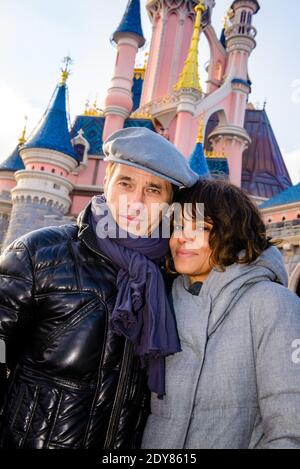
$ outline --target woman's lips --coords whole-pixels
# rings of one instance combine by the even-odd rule
[[[189,258],[194,256],[198,254],[197,253],[191,250],[187,250],[182,249],[178,250],[175,252],[176,257],[185,258]]]

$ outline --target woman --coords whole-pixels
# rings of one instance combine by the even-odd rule
[[[192,211],[183,210],[182,225],[176,221],[170,245],[175,268],[180,275],[175,279],[172,289],[172,300],[175,311],[182,351],[166,358],[166,395],[162,401],[152,394],[151,403],[151,414],[148,419],[143,438],[142,448],[300,448],[300,353],[299,349],[300,329],[300,299],[287,288],[288,278],[280,252],[266,235],[266,230],[258,209],[241,189],[222,181],[203,180],[198,182],[193,188],[181,191],[177,200],[183,208],[186,203],[192,204]],[[196,224],[200,204],[204,204],[204,218],[202,223]]]

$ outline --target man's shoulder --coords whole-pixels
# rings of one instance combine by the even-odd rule
[[[47,246],[47,247],[64,243],[70,241],[76,240],[78,237],[78,227],[75,223],[65,224],[66,225],[44,227],[33,231],[26,234],[14,241],[14,242],[7,248],[11,250],[18,249],[24,246],[31,252]]]

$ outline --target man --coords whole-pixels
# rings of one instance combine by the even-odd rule
[[[166,253],[166,239],[132,235],[122,239],[112,235],[104,236],[105,214],[109,213],[116,223],[118,232],[131,231],[142,222],[141,217],[153,203],[171,203],[174,186],[193,186],[197,179],[175,147],[162,137],[144,128],[122,129],[113,134],[105,143],[103,148],[108,166],[104,187],[105,197],[95,198],[78,217],[77,224],[45,228],[31,233],[17,240],[5,250],[0,259],[0,339],[6,340],[8,351],[8,365],[11,370],[3,411],[0,447],[5,448],[88,448],[139,448],[145,422],[149,409],[147,384],[161,398],[164,393],[164,357],[179,350],[174,321],[165,297],[158,260]],[[156,211],[154,217],[149,217],[147,228],[143,234],[152,234],[161,220]],[[126,196],[125,205],[118,202]]]

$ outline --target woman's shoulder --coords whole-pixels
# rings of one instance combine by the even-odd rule
[[[277,321],[284,321],[289,320],[300,324],[300,299],[297,295],[282,284],[270,281],[261,281],[249,288],[243,298],[244,303],[249,306],[249,310],[253,320],[257,321],[261,324]]]

